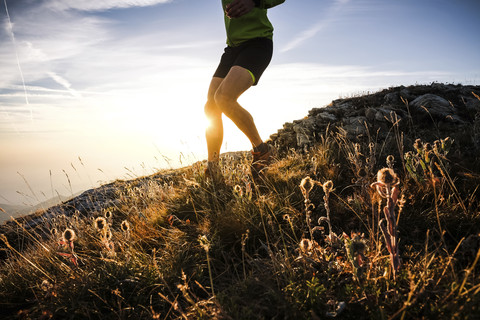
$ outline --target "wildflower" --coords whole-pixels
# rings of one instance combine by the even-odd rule
[[[411,151],[407,151],[409,152],[405,153],[404,157],[407,162],[412,160],[413,158],[413,153]]]
[[[386,161],[386,165],[387,163],[388,168],[392,169],[394,164],[394,156],[392,155],[388,155],[390,156],[387,156]]]
[[[128,221],[127,220],[123,220],[125,221],[122,221],[121,226],[121,230],[125,232],[128,232],[130,229],[130,225]]]
[[[449,138],[451,137],[446,137],[445,139],[441,140],[442,148],[447,154],[453,143],[453,139]]]
[[[243,195],[243,191],[242,189],[239,185],[235,185],[234,188],[234,193],[238,195],[240,197],[244,196]]]
[[[40,286],[41,290],[47,292],[51,290],[52,288],[53,290],[53,285],[46,279],[44,280],[43,280]]]
[[[377,174],[377,181],[382,183],[385,184],[397,184],[398,180],[398,178],[397,176],[391,168],[384,168],[380,170],[379,170]]]
[[[96,218],[94,223],[95,227],[98,231],[102,231],[106,226],[107,224],[105,218],[101,217],[97,217],[99,218]]]
[[[333,191],[333,182],[330,180],[329,180],[325,182],[322,186],[325,193],[329,193]]]
[[[308,176],[304,178],[303,178],[300,184],[300,186],[303,196],[304,194],[305,199],[308,199],[310,191],[313,189],[314,185],[314,181]]]
[[[106,241],[110,241],[111,240],[113,235],[110,229],[108,229],[105,233],[105,237]]]
[[[64,232],[62,236],[64,241],[69,242],[69,243],[74,241],[76,236],[74,230],[67,228]]]
[[[392,169],[388,168],[382,168],[377,175],[377,181],[370,186],[376,187],[377,191],[381,197],[387,199],[387,204],[383,210],[385,217],[380,220],[379,223],[380,228],[384,236],[387,247],[390,254],[390,258],[394,276],[400,267],[400,257],[398,247],[398,238],[395,212],[395,208],[400,191],[397,185],[400,183],[398,178]]]
[[[111,219],[113,215],[111,211],[110,210],[106,210],[104,214],[106,219]]]
[[[206,236],[205,235],[199,236],[198,242],[199,241],[201,247],[207,252],[209,251],[210,247],[210,242]]]
[[[311,240],[304,238],[300,241],[300,249],[304,252],[308,252],[313,248],[313,244]]]
[[[421,140],[422,139],[416,139],[414,145],[413,145],[414,147],[417,151],[417,153],[421,154],[423,149],[423,144]]]

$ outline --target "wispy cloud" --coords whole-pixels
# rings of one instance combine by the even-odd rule
[[[65,88],[72,96],[76,97],[80,97],[81,95],[77,91],[73,89],[71,83],[67,80],[59,75],[53,72],[48,72],[48,75],[56,82]]]
[[[136,7],[144,7],[171,2],[174,0],[101,0],[103,1],[95,0],[51,0],[46,3],[47,7],[53,10],[60,10],[60,11],[73,9],[83,11],[101,11],[105,10],[114,9]]]
[[[350,0],[335,0],[333,4],[328,8],[325,15],[322,20],[318,22],[306,29],[300,32],[297,37],[288,42],[284,47],[280,49],[280,52],[286,52],[294,49],[298,47],[306,41],[314,37],[321,31],[331,24],[338,13],[344,6],[348,4]]]

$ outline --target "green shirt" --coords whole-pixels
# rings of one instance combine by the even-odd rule
[[[227,39],[227,45],[234,47],[239,45],[243,42],[254,38],[263,37],[272,39],[273,35],[273,27],[267,16],[267,9],[283,3],[285,0],[255,0],[256,5],[250,12],[238,18],[231,19],[225,15],[225,7],[234,0],[222,0],[222,4],[224,12],[224,16]]]

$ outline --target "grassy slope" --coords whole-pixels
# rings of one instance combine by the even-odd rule
[[[384,239],[379,229],[380,210],[386,203],[370,185],[376,178],[377,171],[386,165],[387,147],[380,153],[366,145],[356,145],[340,134],[325,133],[317,146],[303,154],[291,151],[273,164],[262,183],[253,184],[248,173],[248,159],[222,158],[227,187],[217,187],[205,180],[202,162],[166,175],[162,173],[132,181],[118,182],[117,203],[108,210],[113,216],[107,219],[110,232],[96,230],[93,219],[106,213],[93,211],[89,217],[58,217],[48,226],[53,232],[45,236],[43,229],[25,230],[20,227],[3,238],[2,250],[8,257],[0,263],[0,310],[8,317],[55,318],[150,319],[186,318],[265,319],[323,319],[339,310],[338,319],[419,319],[478,319],[480,315],[479,239],[480,221],[477,184],[479,172],[470,170],[457,176],[446,152],[441,147],[429,155],[436,159],[421,170],[420,160],[426,156],[418,154],[411,145],[404,146],[405,151],[414,151],[413,165],[419,170],[411,175],[398,158],[393,166],[400,179],[400,201],[395,208],[398,224],[402,265],[394,278]],[[316,181],[308,195],[307,203],[299,185],[307,175]],[[329,239],[327,223],[318,224],[318,218],[326,216],[327,202],[335,241]],[[72,245],[62,239],[62,233],[69,226],[77,235]],[[332,180],[334,189],[326,202],[321,184]],[[131,229],[122,232],[121,224],[126,219]],[[305,210],[309,200],[314,206]],[[364,264],[359,266],[359,254]]]

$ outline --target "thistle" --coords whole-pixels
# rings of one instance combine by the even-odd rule
[[[127,220],[123,220],[125,221],[122,221],[121,225],[121,229],[122,231],[127,233],[127,231],[128,233],[130,229],[130,225],[128,221]]]
[[[311,240],[306,238],[303,238],[300,242],[300,244],[299,245],[302,252],[306,253],[310,252],[313,247],[313,244]]]
[[[310,233],[312,236],[311,219],[311,213],[313,212],[310,210],[315,208],[315,207],[312,203],[309,197],[309,194],[313,188],[315,184],[315,181],[308,176],[304,178],[303,178],[300,184],[300,188],[304,197],[305,209],[307,226],[308,226]]]
[[[104,214],[105,218],[108,220],[112,218],[113,216],[112,212],[110,210],[106,210]]]
[[[59,255],[65,257],[70,258],[71,262],[76,266],[78,266],[78,262],[77,264],[78,259],[74,251],[74,240],[76,239],[76,235],[73,229],[68,228],[67,227],[62,234],[62,240],[58,243],[64,247],[63,251],[64,250],[67,249],[71,252],[68,253],[64,252],[58,252]]]
[[[95,228],[99,231],[101,231],[105,229],[107,224],[105,218],[101,217],[99,217],[95,219],[94,224]]]
[[[206,253],[207,263],[209,274],[210,281],[212,293],[212,296],[215,296],[215,293],[213,283],[212,269],[211,268],[209,252],[210,251],[211,243],[209,239],[204,235],[200,235],[198,239],[200,246],[204,249]]]
[[[400,191],[398,187],[399,183],[399,179],[392,169],[388,168],[383,168],[377,172],[377,181],[371,184],[371,186],[376,188],[378,194],[383,198],[387,199],[387,203],[383,210],[385,217],[378,222],[384,236],[387,248],[389,252],[394,278],[401,264],[398,246],[398,239],[395,212],[395,206],[397,202]]]
[[[328,237],[330,242],[333,242],[336,236],[333,232],[332,230],[330,218],[329,196],[333,189],[333,183],[331,180],[327,180],[322,186],[324,193],[324,206],[326,210],[326,217],[320,217],[318,221],[319,224],[324,221],[327,223],[329,230],[329,235]]]
[[[72,243],[73,246],[73,241],[75,240],[76,236],[76,235],[73,229],[67,228],[64,232],[62,236],[63,240],[68,243]]]
[[[345,232],[343,235],[345,247],[347,254],[347,256],[352,265],[354,273],[354,276],[358,279],[362,277],[366,260],[365,253],[367,246],[365,242],[363,234],[359,234],[353,233],[350,238]]]

